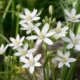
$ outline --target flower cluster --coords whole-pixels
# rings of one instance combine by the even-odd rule
[[[37,51],[38,47],[41,45],[43,48],[44,49],[44,45],[47,46],[55,45],[53,44],[57,41],[55,40],[60,40],[64,41],[64,43],[63,47],[66,46],[64,50],[64,47],[61,51],[61,48],[57,49],[58,50],[54,53],[58,52],[57,53],[57,54],[58,55],[54,54],[56,56],[51,57],[52,61],[57,61],[58,67],[59,68],[63,67],[65,65],[68,67],[70,67],[70,63],[73,62],[75,62],[77,59],[72,56],[71,58],[70,56],[70,52],[72,55],[71,49],[74,50],[80,51],[80,34],[75,35],[71,29],[72,27],[71,28],[65,24],[62,24],[61,20],[60,22],[59,20],[55,26],[57,27],[55,27],[51,26],[48,22],[44,22],[46,23],[44,24],[39,21],[40,19],[39,15],[41,14],[37,14],[37,9],[33,9],[32,13],[29,9],[24,9],[24,13],[22,15],[20,12],[19,16],[21,19],[19,23],[21,27],[21,30],[25,30],[27,35],[25,38],[24,36],[20,38],[20,37],[19,33],[16,37],[16,39],[12,37],[10,39],[11,43],[9,44],[8,45],[13,48],[16,52],[15,51],[14,56],[18,56],[20,61],[20,62],[25,63],[22,66],[22,68],[27,68],[31,74],[35,72],[34,71],[35,67],[39,67],[42,66],[40,62],[39,61],[41,58],[43,54],[38,52]],[[65,9],[64,11],[66,15],[66,20],[72,22],[72,23],[75,22],[79,22],[80,14],[76,15],[76,10],[77,9],[73,8],[70,13],[69,11]],[[0,54],[4,53],[6,51],[7,47],[7,45],[5,48],[3,44],[2,44],[0,48]],[[50,51],[46,48],[46,49],[47,52],[46,52],[42,52],[45,53],[46,55],[48,54],[46,53]],[[53,55],[53,51],[52,53],[51,50],[49,55],[53,56],[51,55]],[[66,36],[70,36],[69,38]],[[45,51],[45,50],[42,50],[44,51]],[[67,34],[68,33],[70,34]],[[36,53],[38,54],[35,54]]]

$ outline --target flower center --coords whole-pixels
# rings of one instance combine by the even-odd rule
[[[39,37],[40,39],[44,39],[45,35],[44,37],[44,34],[41,33]]]
[[[62,57],[62,62],[66,62],[67,60],[67,58],[65,56],[63,59]]]
[[[18,46],[19,42],[20,41],[15,40],[15,44],[17,44]]]
[[[73,43],[76,44],[78,43],[78,39],[76,38],[74,38]]]
[[[26,51],[22,50],[21,49],[21,54],[24,55],[26,54]]]
[[[61,30],[61,28],[57,28],[56,27],[55,32],[59,33]]]
[[[33,60],[29,60],[30,65],[33,65],[34,64]]]
[[[29,15],[26,15],[26,19],[29,21],[33,18]]]

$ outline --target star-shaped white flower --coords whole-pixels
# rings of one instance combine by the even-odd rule
[[[54,33],[55,32],[51,32],[49,31],[48,33],[49,28],[49,24],[47,22],[43,27],[41,32],[39,28],[35,28],[35,31],[37,35],[34,35],[26,37],[27,40],[33,40],[37,39],[36,43],[36,47],[38,45],[43,41],[49,45],[52,45],[53,44],[53,40],[52,42],[48,37],[52,36]]]
[[[34,48],[28,50],[28,43],[27,43],[22,47],[24,48],[20,47],[17,49],[19,51],[14,54],[16,56],[20,56],[20,61],[22,57],[28,57],[30,53],[31,55],[33,53],[37,50]]]
[[[42,65],[39,63],[40,57],[41,59],[41,54],[37,54],[34,58],[32,53],[31,55],[30,53],[29,58],[23,58],[22,57],[21,62],[26,63],[21,67],[24,68],[28,68],[30,73],[32,74],[34,71],[35,67],[38,67]]]
[[[11,43],[8,45],[14,48],[12,49],[18,49],[18,47],[22,46],[23,43],[22,43],[25,37],[24,36],[20,39],[19,33],[16,37],[16,39],[11,37],[10,38],[10,39],[12,43]]]
[[[4,46],[4,44],[1,44],[0,49],[0,55],[4,53],[8,47],[8,45]]]
[[[68,28],[69,27],[65,26],[62,28],[61,27],[62,25],[60,21],[58,21],[57,26],[55,29],[51,30],[52,31],[55,33],[54,36],[55,39],[58,39],[66,35]]]
[[[66,20],[68,21],[75,22],[79,22],[80,20],[80,14],[77,14],[76,16],[76,9],[74,8],[73,7],[70,13],[66,8],[64,11],[66,15]]]
[[[77,34],[76,37],[72,31],[70,31],[70,38],[66,37],[63,37],[62,40],[65,40],[63,41],[70,43],[67,45],[67,49],[70,49],[74,47],[74,49],[80,51],[80,34]]]
[[[40,18],[39,16],[38,18],[39,14],[37,14],[37,9],[33,9],[32,13],[29,9],[25,8],[24,10],[24,14],[20,14],[19,16],[22,20],[18,23],[20,24],[27,23],[39,20]]]
[[[54,59],[59,62],[58,67],[59,68],[60,68],[64,65],[67,65],[65,66],[70,67],[70,63],[73,62],[77,61],[76,60],[75,58],[69,58],[70,54],[69,50],[67,53],[66,51],[64,55],[62,52],[63,51],[58,50],[57,53],[58,57],[55,57]]]
[[[26,33],[29,34],[34,30],[35,30],[35,27],[38,27],[42,24],[40,23],[34,24],[30,23],[24,24],[26,23],[20,25],[22,26],[21,29],[22,30],[26,30]]]

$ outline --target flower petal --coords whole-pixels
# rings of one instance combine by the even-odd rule
[[[71,11],[71,15],[74,16],[76,15],[76,9],[74,7]]]
[[[34,58],[34,61],[39,61],[41,57],[41,54],[37,54]]]
[[[53,45],[53,40],[52,42],[49,38],[45,38],[44,41],[46,43],[49,45]]]
[[[40,35],[40,29],[36,27],[35,27],[34,31],[35,31],[37,35]]]
[[[69,49],[73,48],[74,44],[70,43],[67,45],[67,49]]]
[[[31,66],[29,70],[30,73],[32,74],[34,71],[34,66]]]
[[[49,29],[49,24],[47,22],[42,29],[42,33],[45,34],[46,34]]]
[[[37,62],[33,65],[38,67],[42,65],[38,62]]]
[[[70,67],[70,64],[67,62],[64,64],[68,67]]]
[[[71,39],[70,39],[66,37],[62,37],[61,39],[66,42],[71,42]]]
[[[26,37],[27,40],[34,40],[38,38],[38,37],[39,36],[34,35]]]
[[[58,67],[59,68],[61,68],[64,64],[65,63],[59,62]]]
[[[77,60],[74,58],[68,58],[68,62],[75,62]]]

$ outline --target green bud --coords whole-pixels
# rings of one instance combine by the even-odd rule
[[[51,4],[49,7],[49,13],[52,17],[53,13],[53,6]]]

